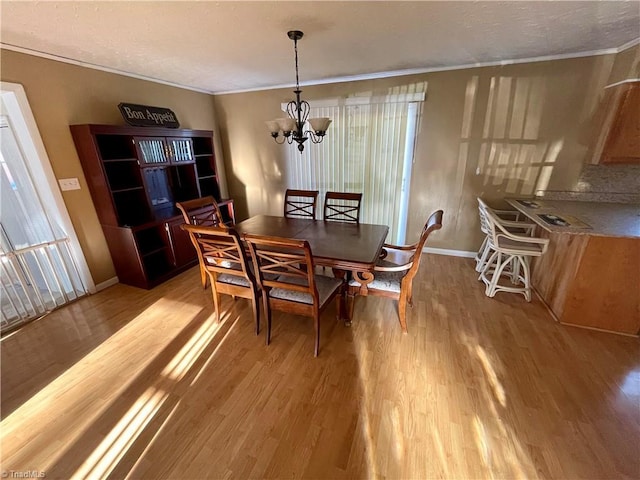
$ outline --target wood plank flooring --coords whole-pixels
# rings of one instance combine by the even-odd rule
[[[639,339],[563,326],[554,322],[538,299],[526,304],[522,296],[500,293],[493,299],[486,298],[469,259],[427,255],[414,284],[415,307],[408,310],[408,335],[401,334],[394,301],[377,297],[357,298],[352,327],[336,322],[332,307],[323,314],[320,356],[314,360],[311,319],[275,313],[271,346],[264,345],[264,327],[259,337],[254,334],[249,302],[223,296],[223,321],[217,325],[213,319],[210,293],[201,289],[196,267],[149,292],[120,285],[74,303],[1,339],[2,422],[1,427],[2,471],[9,472],[38,471],[50,478],[270,478],[348,479],[515,478],[640,478],[640,346]]]

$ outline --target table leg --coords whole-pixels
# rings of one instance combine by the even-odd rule
[[[345,297],[348,287],[347,271],[335,268],[332,268],[332,271],[335,278],[341,279],[345,282],[340,293],[340,297],[338,305],[338,320],[346,319],[347,312],[345,302]]]

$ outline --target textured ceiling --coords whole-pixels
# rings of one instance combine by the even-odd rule
[[[1,0],[1,43],[6,48],[47,55],[204,91],[217,93],[288,86],[294,82],[293,42],[286,37],[287,30],[300,29],[306,34],[299,44],[300,75],[302,85],[391,72],[397,73],[550,56],[567,56],[618,48],[640,37],[640,1],[559,1],[467,2],[445,1],[326,2],[146,1],[11,1]]]

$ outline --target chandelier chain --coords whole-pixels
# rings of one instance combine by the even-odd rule
[[[298,63],[298,54],[297,43],[297,39],[294,39],[295,62],[296,82],[296,90],[299,90],[299,77],[298,68],[299,70]]]

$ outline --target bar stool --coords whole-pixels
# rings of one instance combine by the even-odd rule
[[[550,240],[541,238],[518,235],[511,232],[503,226],[499,217],[489,209],[484,211],[488,229],[488,248],[493,252],[484,266],[479,278],[486,285],[485,294],[493,298],[498,291],[503,291],[523,294],[527,302],[531,302],[530,265],[530,258],[540,256],[546,252]],[[510,277],[512,286],[499,283],[503,274]]]
[[[489,228],[485,217],[484,212],[488,210],[492,211],[499,220],[503,227],[507,228],[512,233],[533,236],[535,230],[536,224],[519,220],[521,214],[516,210],[498,210],[490,208],[480,197],[477,197],[479,212],[481,231],[486,235],[475,257],[476,264],[475,271],[482,272],[491,253],[489,241]]]

